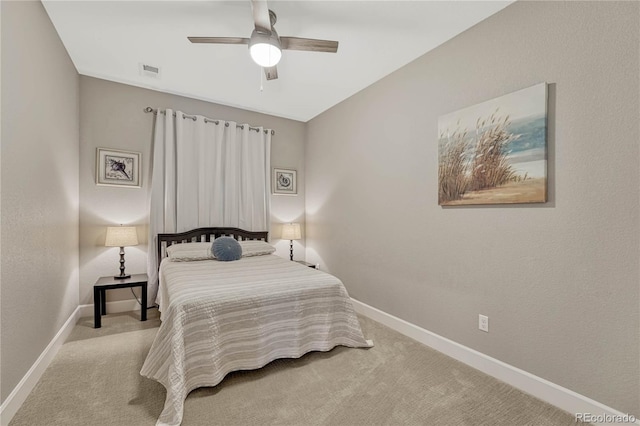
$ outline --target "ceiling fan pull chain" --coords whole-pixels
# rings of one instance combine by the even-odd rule
[[[263,92],[263,72],[262,67],[259,67],[260,83],[260,92]]]

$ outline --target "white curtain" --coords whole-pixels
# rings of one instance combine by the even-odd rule
[[[261,128],[253,129],[247,124],[238,125],[234,122],[207,119],[201,116],[185,116],[183,112],[167,109],[164,114],[158,113],[155,121],[150,202],[149,249],[147,270],[149,277],[149,301],[155,301],[157,293],[157,234],[182,232],[201,227],[226,226],[255,231],[268,231],[270,220],[270,156],[271,132]]]

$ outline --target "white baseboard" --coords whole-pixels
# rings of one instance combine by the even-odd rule
[[[588,413],[593,415],[591,424],[633,424],[640,425],[640,419],[637,419],[580,394],[472,349],[441,336],[354,299],[351,299],[357,313],[364,315],[402,334],[500,380],[533,396],[572,414],[581,413]],[[597,416],[605,420],[599,423]],[[624,419],[618,422],[610,420]]]
[[[140,306],[134,298],[129,300],[125,300],[108,302],[106,304],[106,311],[108,314],[126,312],[136,311],[140,311]],[[93,317],[94,313],[94,304],[87,304],[85,305],[80,305],[80,317],[85,317],[89,316]]]
[[[61,328],[36,361],[0,407],[0,426],[7,426],[20,407],[33,389],[42,375],[66,340],[79,319],[85,317],[94,315],[94,304],[88,305],[79,305]],[[136,300],[124,300],[106,303],[107,313],[116,313],[140,310],[140,306]]]
[[[40,378],[70,334],[80,317],[80,307],[78,306],[57,333],[25,375],[2,404],[0,408],[0,425],[7,426],[20,407],[26,399],[37,383]]]

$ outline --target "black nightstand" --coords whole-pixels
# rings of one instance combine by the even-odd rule
[[[315,269],[317,269],[315,264],[310,263],[305,261],[294,261],[308,267]]]
[[[124,279],[116,279],[112,276],[107,276],[99,278],[94,285],[94,328],[101,328],[101,316],[106,314],[106,290],[122,288],[127,288],[140,287],[142,292],[141,297],[141,321],[147,321],[147,286],[148,278],[147,274],[133,274],[130,278]]]

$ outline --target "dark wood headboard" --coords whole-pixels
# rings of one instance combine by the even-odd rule
[[[170,234],[158,234],[157,239],[158,261],[158,266],[166,254],[166,248],[173,244],[192,242],[211,242],[212,240],[221,236],[230,236],[238,240],[257,240],[268,241],[268,231],[248,231],[237,228],[223,227],[208,227],[206,228],[200,228],[180,233]]]

